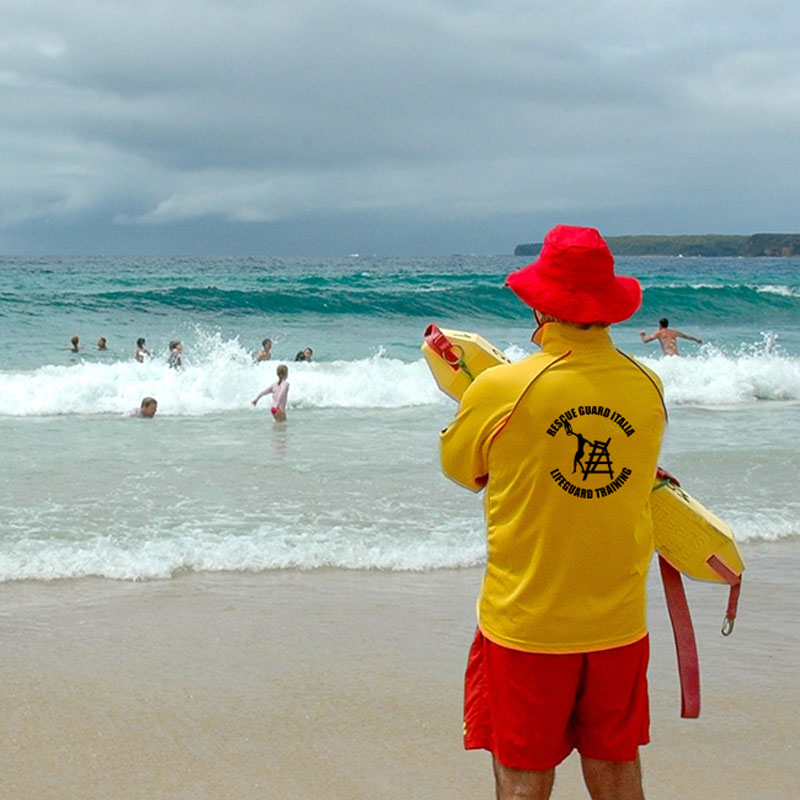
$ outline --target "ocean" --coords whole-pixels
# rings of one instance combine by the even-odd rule
[[[427,323],[479,332],[516,360],[531,352],[532,315],[503,285],[505,274],[527,262],[514,256],[418,259],[353,257],[326,260],[253,258],[0,258],[0,430],[4,455],[0,469],[0,582],[101,576],[124,580],[165,579],[187,572],[340,569],[426,571],[480,565],[484,556],[481,501],[443,478],[438,467],[437,434],[455,411],[452,402],[437,391],[419,354],[420,339]],[[791,481],[800,468],[800,259],[632,258],[618,258],[617,272],[638,276],[645,288],[643,308],[632,319],[612,329],[616,344],[657,371],[664,380],[670,419],[661,461],[702,502],[731,523],[747,557],[800,543],[800,501]],[[289,365],[288,424],[273,424],[267,398],[255,409],[250,400],[274,380],[278,363]],[[662,358],[657,343],[642,344],[639,330],[654,331],[661,316],[705,343],[680,342],[681,358]],[[158,398],[158,415],[150,421],[123,416],[147,394]],[[184,342],[184,368],[179,372],[166,366],[169,340]],[[264,337],[273,338],[273,361],[255,364],[252,357]],[[138,337],[144,337],[154,357],[140,365],[131,356]],[[294,363],[295,352],[311,346],[316,357],[312,363]],[[79,334],[82,351],[69,352],[71,336]],[[100,353],[95,342],[106,336],[109,350]]]

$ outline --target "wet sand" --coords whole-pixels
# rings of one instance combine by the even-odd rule
[[[0,796],[6,800],[139,800],[289,798],[338,800],[368,798],[443,800],[494,796],[488,754],[464,752],[461,745],[461,679],[474,625],[474,600],[481,573],[475,569],[421,574],[331,571],[248,574],[187,574],[164,582],[127,583],[96,579],[0,585],[0,628],[3,644],[0,705],[5,736],[0,753]],[[727,640],[718,633],[728,593],[721,587],[691,583],[688,589],[700,647],[704,710],[699,721],[681,720],[674,652],[660,588],[650,580],[652,743],[641,752],[648,798],[795,798],[800,771],[798,602],[794,590],[800,555],[786,543],[751,551],[736,631]],[[554,799],[586,797],[574,754],[558,771]]]

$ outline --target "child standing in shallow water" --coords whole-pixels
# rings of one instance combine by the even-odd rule
[[[286,408],[289,385],[287,380],[288,374],[288,369],[286,365],[282,364],[277,367],[278,381],[272,384],[257,395],[255,399],[251,401],[252,405],[256,406],[259,400],[267,394],[273,394],[273,405],[270,410],[276,422],[282,422],[286,421]]]

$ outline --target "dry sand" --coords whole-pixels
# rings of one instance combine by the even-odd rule
[[[1,800],[180,800],[280,798],[441,800],[494,797],[488,755],[461,750],[461,679],[474,625],[474,598],[481,575],[478,570],[406,574],[331,571],[184,575],[168,581],[132,584],[101,580],[0,585],[0,628],[3,644],[0,705],[5,736],[0,753]],[[726,601],[725,588],[691,583],[689,591],[701,652],[703,712],[699,721],[681,721],[674,653],[660,589],[650,581],[652,743],[642,751],[647,797],[685,799],[796,798],[800,776],[797,600],[793,593],[800,558],[786,559],[791,547],[763,547],[751,557],[736,631],[726,640],[718,632]],[[574,754],[559,770],[553,798],[586,798]]]

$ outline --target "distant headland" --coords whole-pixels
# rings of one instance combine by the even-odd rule
[[[761,233],[748,236],[742,235],[679,235],[673,236],[651,235],[640,235],[609,237],[604,237],[614,255],[623,256],[695,256],[718,257],[793,257],[800,256],[800,234],[774,234]],[[539,254],[542,244],[518,244],[513,251],[516,256],[534,256]]]

